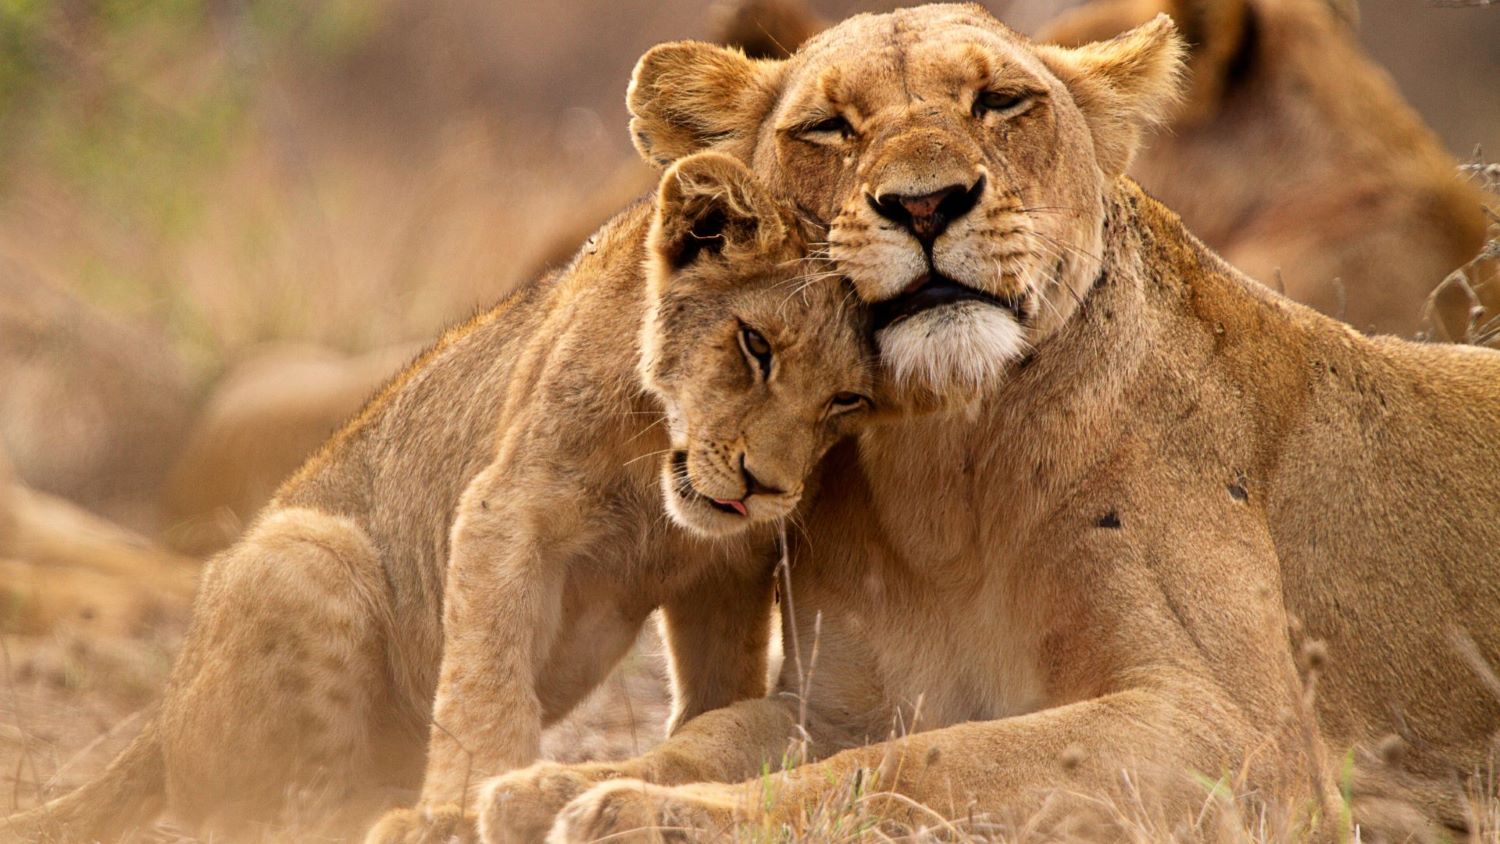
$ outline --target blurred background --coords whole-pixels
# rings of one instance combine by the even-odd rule
[[[720,11],[698,0],[0,0],[0,646],[0,813],[88,776],[129,736],[161,683],[182,630],[198,560],[231,540],[285,473],[379,382],[439,329],[503,295],[601,218],[598,196],[621,205],[634,185],[623,98],[630,71],[639,54],[658,41],[710,35]],[[1359,6],[1359,37],[1457,159],[1468,160],[1477,146],[1500,154],[1500,10],[1408,0],[1368,0]],[[629,752],[658,737],[664,712],[660,665],[647,646],[548,746],[565,759]],[[1019,0],[990,6],[1017,29],[1030,32],[1071,3]],[[899,4],[817,0],[816,10],[832,19]]]

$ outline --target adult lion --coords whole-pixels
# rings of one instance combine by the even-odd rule
[[[1452,777],[1480,764],[1500,711],[1470,663],[1500,658],[1500,449],[1500,356],[1478,349],[1372,339],[1252,283],[1191,236],[1177,217],[1123,176],[1145,126],[1170,107],[1181,48],[1166,17],[1106,43],[1071,49],[1030,44],[975,5],[938,5],[852,18],[816,37],[789,61],[758,61],[703,43],[656,47],[638,64],[629,100],[641,152],[662,162],[711,146],[736,154],[831,225],[831,254],[878,316],[881,355],[912,396],[938,399],[947,410],[874,429],[830,455],[791,570],[780,694],[701,715],[645,757],[609,765],[540,765],[490,782],[480,807],[486,840],[592,840],[657,824],[705,831],[737,823],[800,824],[805,812],[856,805],[886,820],[1080,813],[1100,794],[1152,782],[1145,800],[1173,824],[1199,817],[1209,797],[1197,778],[1227,776],[1310,827],[1333,819],[1346,749],[1405,744],[1404,764],[1381,772],[1380,787],[1417,797],[1441,822],[1462,822]],[[765,782],[797,738],[816,761]],[[1361,755],[1356,790],[1376,783]],[[881,744],[895,724],[912,735]],[[1302,683],[1318,674],[1314,701]]]
[[[1135,159],[1130,173],[1183,217],[1190,229],[1235,266],[1291,297],[1364,330],[1412,336],[1432,286],[1478,253],[1486,232],[1480,192],[1457,176],[1457,164],[1384,73],[1360,48],[1348,21],[1331,0],[1096,0],[1073,9],[1042,29],[1037,40],[1071,46],[1109,38],[1162,12],[1170,14],[1188,43],[1187,92],[1168,118],[1169,131],[1159,132]],[[760,58],[781,58],[829,24],[801,0],[740,0],[727,8],[715,38]],[[623,190],[611,189],[609,212],[649,184],[641,174]],[[591,225],[609,216],[603,208],[585,217]],[[569,240],[569,253],[583,238],[584,232]]]

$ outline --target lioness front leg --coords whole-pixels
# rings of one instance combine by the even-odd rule
[[[620,762],[568,765],[546,762],[493,779],[483,788],[479,802],[481,838],[487,844],[521,844],[541,841],[552,827],[560,810],[596,785],[616,781],[645,782],[668,785],[702,782],[734,783],[757,775],[767,765],[778,769],[792,742],[799,736],[795,703],[775,697],[749,700],[705,713],[687,722],[666,741],[641,756]]]
[[[532,763],[539,753],[543,711],[537,687],[538,672],[559,630],[566,573],[564,562],[573,543],[585,541],[571,509],[550,501],[507,508],[486,472],[471,485],[454,526],[444,602],[444,645],[421,798],[415,809],[390,812],[368,835],[367,844],[414,844],[453,837],[472,840],[476,821],[469,809],[469,795],[485,777]]]
[[[1221,702],[1208,684],[1188,682],[1166,688],[1132,690],[1000,721],[968,723],[851,750],[787,772],[767,784],[763,778],[732,785],[706,783],[671,787],[624,779],[597,786],[562,809],[548,839],[553,842],[650,840],[667,828],[678,838],[713,840],[747,824],[765,831],[816,828],[819,813],[857,823],[873,821],[906,830],[976,816],[999,822],[1109,824],[1110,798],[1129,800],[1129,789],[1142,784],[1174,814],[1177,807],[1202,806],[1208,797],[1198,778],[1256,766],[1260,783],[1279,779],[1282,787],[1269,797],[1276,805],[1309,810],[1305,816],[1329,818],[1328,785],[1312,768],[1267,770],[1299,755],[1275,736],[1260,733]],[[1251,754],[1257,743],[1272,745]]]

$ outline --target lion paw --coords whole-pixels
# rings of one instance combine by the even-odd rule
[[[710,841],[722,840],[742,819],[736,808],[737,802],[725,787],[707,786],[663,787],[635,780],[620,780],[595,787],[570,803],[560,812],[547,838],[548,844],[577,844],[602,840],[614,842]]]
[[[570,802],[599,783],[621,777],[625,774],[615,766],[594,764],[574,765],[543,762],[490,780],[482,789],[479,804],[481,839],[486,844],[536,844],[544,840],[559,811]]]
[[[476,827],[473,817],[465,814],[460,806],[448,804],[432,807],[393,810],[384,815],[365,837],[365,844],[472,844],[478,840]]]

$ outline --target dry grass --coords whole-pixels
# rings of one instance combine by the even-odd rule
[[[1454,271],[1435,288],[1424,308],[1424,329],[1421,336],[1434,341],[1463,343],[1500,349],[1500,165],[1486,160],[1481,149],[1476,148],[1470,161],[1460,166],[1460,171],[1489,194],[1491,201],[1486,210],[1490,220],[1490,238],[1481,253],[1470,263]]]

